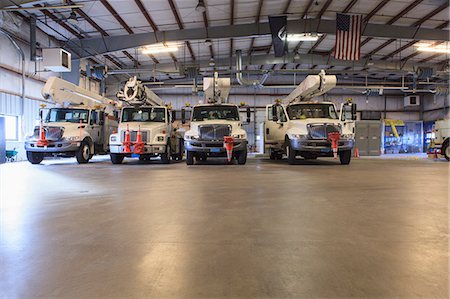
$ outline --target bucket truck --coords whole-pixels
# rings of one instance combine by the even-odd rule
[[[76,157],[78,163],[86,163],[96,154],[105,154],[108,149],[108,139],[110,134],[117,129],[116,102],[112,100],[56,77],[50,77],[42,90],[43,97],[55,103],[54,108],[40,110],[40,125],[35,127],[33,133],[25,139],[25,147],[28,161],[33,164],[39,164],[47,156]],[[48,112],[44,117],[44,110]]]
[[[247,154],[247,135],[242,126],[238,106],[227,102],[230,89],[230,78],[218,78],[216,72],[213,78],[203,78],[203,87],[207,104],[200,104],[193,107],[191,115],[190,129],[185,134],[186,161],[187,165],[194,165],[194,160],[203,161],[210,157],[227,157],[229,163],[235,158],[240,165],[246,164]]]
[[[173,127],[173,119],[170,108],[165,106],[161,98],[148,88],[143,85],[135,76],[127,81],[122,91],[118,92],[117,97],[127,105],[121,109],[121,114],[118,133],[110,135],[110,156],[113,164],[121,164],[125,157],[137,157],[141,160],[147,160],[159,156],[164,164],[170,163],[170,159],[181,160],[183,153],[183,139]]]
[[[294,164],[297,156],[301,156],[305,159],[315,159],[319,157],[339,157],[341,164],[349,164],[351,160],[351,152],[354,145],[356,110],[356,105],[350,102],[342,104],[339,115],[334,104],[330,102],[312,101],[313,98],[324,94],[336,86],[336,76],[326,75],[323,70],[317,75],[310,75],[302,82],[283,100],[284,104],[280,102],[266,106],[265,133],[265,147],[269,152],[271,160],[280,159],[286,154],[289,164]]]
[[[436,121],[435,124],[434,129],[435,137],[433,141],[434,146],[433,147],[437,149],[441,156],[445,157],[449,162],[450,160],[450,117],[449,119],[445,119]]]

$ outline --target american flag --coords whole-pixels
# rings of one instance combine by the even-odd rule
[[[338,12],[336,19],[336,39],[334,51],[334,56],[336,59],[347,60],[360,60],[360,45],[361,41],[362,21],[362,15],[353,15],[339,14]]]

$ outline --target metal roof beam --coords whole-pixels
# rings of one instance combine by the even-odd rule
[[[270,35],[269,23],[262,23],[256,24],[252,24],[241,24],[210,27],[206,30],[205,28],[200,28],[160,31],[151,34],[145,33],[131,34],[98,38],[86,38],[78,40],[73,40],[73,42],[86,49],[101,54],[110,52],[119,51],[129,48],[139,47],[144,45],[156,43],[161,40],[170,41],[177,41],[200,40],[208,39]],[[447,30],[424,28],[416,28],[408,26],[402,26],[375,24],[368,24],[363,32],[363,36],[382,38],[413,39],[441,41],[449,41],[450,39]],[[335,34],[335,20],[319,20],[289,20],[290,28],[296,27],[300,29],[305,27],[307,21],[310,26],[317,27],[319,32],[330,34]]]

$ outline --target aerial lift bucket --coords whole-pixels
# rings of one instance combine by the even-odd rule
[[[224,139],[224,143],[227,154],[228,163],[229,162],[231,162],[233,149],[234,143],[234,137],[230,136],[225,136]]]
[[[332,133],[328,133],[328,140],[330,140],[332,144],[333,155],[334,159],[337,159],[338,149],[338,142],[340,138],[340,133],[338,132],[330,132]]]
[[[132,144],[131,140],[130,133],[128,125],[127,124],[127,128],[125,136],[125,141],[123,143],[124,149],[124,153],[131,153],[131,148]]]
[[[142,136],[140,128],[140,126],[139,126],[137,134],[136,141],[134,144],[134,153],[137,154],[143,154],[144,152],[144,143],[142,141]]]
[[[40,127],[40,131],[39,138],[37,142],[37,146],[41,147],[48,146],[48,139],[47,141],[45,134],[45,130],[42,122],[41,120]]]

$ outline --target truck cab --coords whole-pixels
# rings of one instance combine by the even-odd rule
[[[35,127],[33,132],[26,139],[25,144],[25,148],[29,162],[33,164],[38,164],[47,156],[76,157],[78,163],[86,163],[92,158],[94,154],[105,154],[108,149],[108,139],[110,134],[117,129],[117,121],[114,115],[108,115],[102,108],[93,108],[82,106],[76,107],[40,109],[41,125]],[[45,116],[43,112],[47,112]]]
[[[356,110],[356,105],[351,103],[342,104],[340,113],[338,113],[334,104],[330,102],[295,102],[287,105],[283,105],[278,103],[266,106],[265,134],[265,147],[269,152],[271,159],[282,159],[284,153],[287,155],[289,164],[294,164],[297,156],[301,156],[305,159],[315,159],[318,157],[333,157],[332,142],[329,137],[331,132],[339,134],[337,138],[337,152],[339,156],[341,164],[349,164],[351,159],[351,151],[354,145]]]
[[[165,106],[127,106],[122,108],[119,127],[117,133],[111,135],[109,140],[111,160],[113,164],[118,164],[122,163],[125,157],[137,157],[141,160],[148,160],[154,157],[160,157],[163,163],[169,163],[171,157],[176,160],[181,160],[183,151],[182,144],[182,138],[178,136],[176,131],[172,125],[173,119],[169,109]],[[139,132],[141,135],[141,140],[143,145],[140,149],[136,145]],[[129,140],[132,144],[128,151],[125,143],[127,139],[127,134],[129,134]]]
[[[243,128],[240,118],[238,106],[233,104],[223,103],[221,104],[215,103],[209,104],[202,104],[194,106],[192,112],[190,125],[190,129],[185,133],[184,140],[184,144],[186,151],[186,163],[190,165],[194,164],[194,160],[203,161],[210,157],[227,157],[227,151],[225,143],[225,137],[232,137],[232,158],[236,159],[238,164],[242,165],[246,163],[247,155],[247,134]]]
[[[433,141],[435,148],[440,149],[440,154],[445,157],[447,161],[450,161],[450,119],[442,119],[444,120],[439,120],[435,122],[435,138]]]

